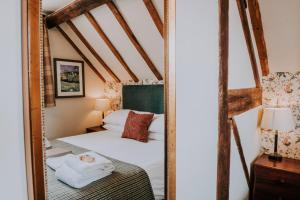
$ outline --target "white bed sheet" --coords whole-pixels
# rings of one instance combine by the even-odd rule
[[[149,177],[153,190],[156,199],[159,199],[164,196],[164,141],[150,140],[146,143],[139,142],[131,139],[127,139],[121,138],[121,132],[105,131],[91,133],[68,137],[58,139],[58,140],[90,150],[113,158],[121,161],[136,165],[144,169],[147,173]]]

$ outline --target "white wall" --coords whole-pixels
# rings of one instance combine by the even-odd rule
[[[300,50],[300,22],[299,24],[300,14],[299,10],[300,6],[300,0],[261,0],[260,2],[262,17],[267,48],[269,60],[269,65],[271,72],[294,72],[300,70],[300,58],[299,54]]]
[[[0,23],[2,27],[0,34],[0,58],[1,62],[0,85],[0,137],[0,189],[1,199],[19,200],[23,200],[27,199],[26,177],[25,172],[24,146],[22,102],[22,85],[21,50],[21,42],[20,38],[21,34],[21,22],[20,7],[21,1],[17,0],[11,0],[7,1],[0,1],[0,7],[3,8],[1,12]]]
[[[103,97],[103,92],[104,84],[95,74],[89,67],[85,62],[85,80],[86,98],[74,98],[56,99],[56,107],[46,108],[45,115],[46,137],[50,139],[69,136],[84,133],[87,127],[95,126],[100,124],[100,119],[101,115],[98,111],[94,111],[94,104],[95,98]],[[49,31],[50,45],[52,57],[68,59],[83,60],[55,28],[50,30]]]
[[[217,124],[218,115],[217,111],[218,103],[218,10],[217,1],[204,0],[187,2],[183,0],[177,0],[176,33],[176,62],[177,110],[177,197],[179,200],[184,199],[215,199],[216,195],[216,175],[217,153]],[[230,0],[230,32],[229,87],[234,88],[253,87],[254,83],[253,77],[236,4],[234,0]],[[238,117],[237,122],[248,165],[258,153],[258,136],[256,132],[257,108]],[[247,185],[243,173],[239,157],[234,140],[232,140],[230,200],[239,200],[247,198]]]

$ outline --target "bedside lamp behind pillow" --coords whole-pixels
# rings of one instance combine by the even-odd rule
[[[102,124],[100,125],[103,125],[103,120],[105,116],[104,115],[106,111],[110,110],[110,100],[108,99],[96,99],[95,108],[95,110],[103,112],[102,113]]]

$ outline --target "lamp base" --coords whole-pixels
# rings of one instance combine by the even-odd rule
[[[281,162],[282,160],[282,156],[280,154],[276,153],[273,153],[269,155],[268,158],[269,160],[277,162]]]

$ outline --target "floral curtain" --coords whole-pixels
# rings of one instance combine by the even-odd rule
[[[43,32],[43,60],[44,86],[44,99],[45,107],[52,107],[56,105],[55,100],[55,91],[54,87],[53,74],[51,64],[51,55],[49,41],[48,30],[45,24],[45,20],[44,19]]]

